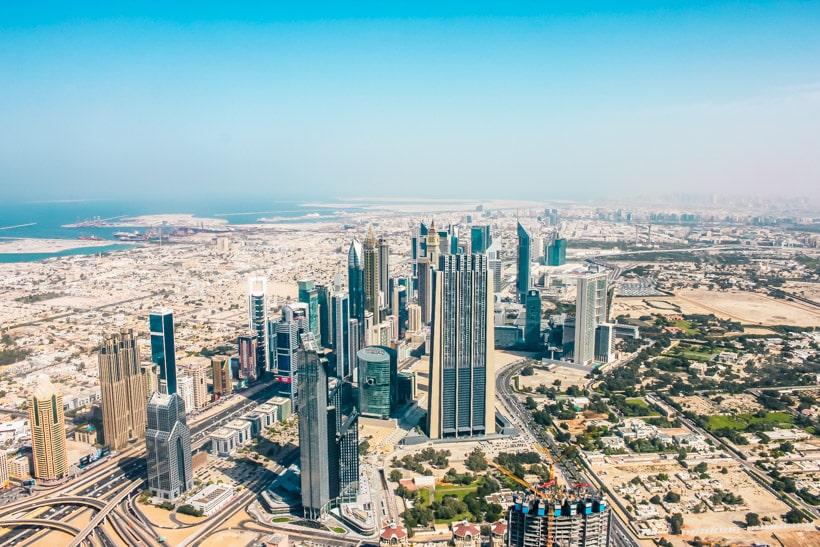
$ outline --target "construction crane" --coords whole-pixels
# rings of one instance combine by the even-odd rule
[[[574,445],[571,445],[564,449],[560,456],[553,461],[550,457],[549,479],[540,486],[543,488],[553,487],[556,483],[556,468],[559,463],[568,456],[576,452],[578,448]]]

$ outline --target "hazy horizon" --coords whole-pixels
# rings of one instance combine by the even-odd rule
[[[688,3],[588,2],[556,7],[525,3],[496,7],[481,3],[455,8],[435,4],[255,6],[251,3],[198,5],[196,11],[149,2],[114,6],[91,2],[81,11],[61,3],[0,4],[0,179],[5,200],[209,198],[240,195],[265,199],[331,200],[355,196],[589,201],[686,194],[820,198],[820,2]]]

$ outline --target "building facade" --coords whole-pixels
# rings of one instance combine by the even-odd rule
[[[176,394],[153,393],[147,405],[146,458],[148,477],[148,486],[154,495],[164,500],[175,500],[182,494],[194,486],[191,458],[191,443],[185,408],[182,399]]]
[[[595,333],[597,325],[606,322],[607,272],[585,274],[577,279],[576,314],[574,336],[574,345],[573,362],[580,364],[588,364],[595,360]]]
[[[541,298],[539,290],[529,289],[525,299],[525,332],[524,336],[525,346],[531,351],[539,351],[541,348]]]
[[[518,246],[517,263],[517,277],[516,286],[519,297],[519,301],[523,302],[526,294],[530,287],[531,272],[532,248],[531,234],[519,223],[517,223]]]
[[[493,296],[486,254],[446,255],[440,258],[440,269],[434,272],[434,311],[431,332],[430,377],[430,393],[428,415],[428,434],[431,439],[485,435],[495,433],[494,402],[495,397],[493,323]]]
[[[300,302],[308,306],[308,317],[309,329],[318,339],[320,335],[319,301],[318,293],[314,279],[298,280],[298,298]]]
[[[357,352],[360,411],[363,416],[370,416],[382,418],[388,418],[391,410],[391,356],[384,348],[375,346],[365,348]]]
[[[213,391],[214,395],[220,397],[224,395],[229,394],[233,391],[233,384],[232,373],[228,356],[222,355],[214,355],[211,360],[212,365]]]
[[[99,377],[102,403],[103,435],[105,444],[112,450],[123,450],[129,443],[144,439],[146,425],[145,407],[146,395],[141,369],[139,351],[134,333],[130,329],[117,333],[105,335],[98,356]]]
[[[269,357],[267,344],[269,339],[268,322],[267,289],[267,279],[263,277],[252,277],[248,279],[248,304],[249,330],[255,334],[257,343],[256,352],[256,363],[257,371],[254,378],[259,378],[265,371],[270,370]]]
[[[363,243],[364,266],[364,287],[365,309],[373,314],[375,324],[379,322],[380,308],[379,262],[379,251],[377,242],[371,226]]]
[[[177,385],[175,351],[173,313],[171,309],[162,308],[150,314],[149,319],[151,351],[152,362],[158,367],[158,386],[160,392],[168,394],[176,393]]]
[[[55,480],[65,475],[68,471],[65,424],[62,395],[58,393],[47,377],[42,375],[29,400],[29,414],[33,460],[33,473],[35,478],[45,480]]]
[[[600,495],[584,492],[573,492],[573,496],[544,497],[528,494],[520,494],[516,495],[508,511],[507,546],[512,547],[558,546],[569,545],[583,547],[607,547],[609,543],[609,531],[610,511],[606,499]]]

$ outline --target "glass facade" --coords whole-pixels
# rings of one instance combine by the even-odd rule
[[[184,404],[180,397],[175,394],[167,395],[154,392],[147,405],[146,458],[148,477],[148,485],[155,496],[168,500],[174,500],[193,486],[190,433],[187,422]]]
[[[158,375],[161,391],[168,394],[176,394],[177,386],[174,335],[173,314],[171,310],[162,309],[149,315],[151,351],[152,362],[158,367]]]
[[[366,416],[389,417],[391,408],[391,356],[385,349],[378,347],[369,347],[361,350],[357,353],[358,371],[358,377],[360,396],[360,408],[361,414]]]
[[[517,225],[518,243],[517,270],[517,281],[516,286],[521,302],[530,288],[531,262],[531,236],[519,222]]]

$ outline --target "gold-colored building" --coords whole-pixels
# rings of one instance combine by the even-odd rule
[[[213,391],[214,395],[221,396],[232,392],[232,377],[229,357],[224,355],[217,355],[212,357]]]
[[[99,374],[102,404],[104,443],[114,450],[120,450],[127,447],[129,443],[144,439],[146,426],[145,388],[136,337],[131,329],[117,333],[105,335],[99,354]]]
[[[61,477],[67,473],[66,437],[62,395],[58,393],[47,377],[42,376],[29,401],[29,412],[34,470],[34,477],[43,480],[53,480]]]

